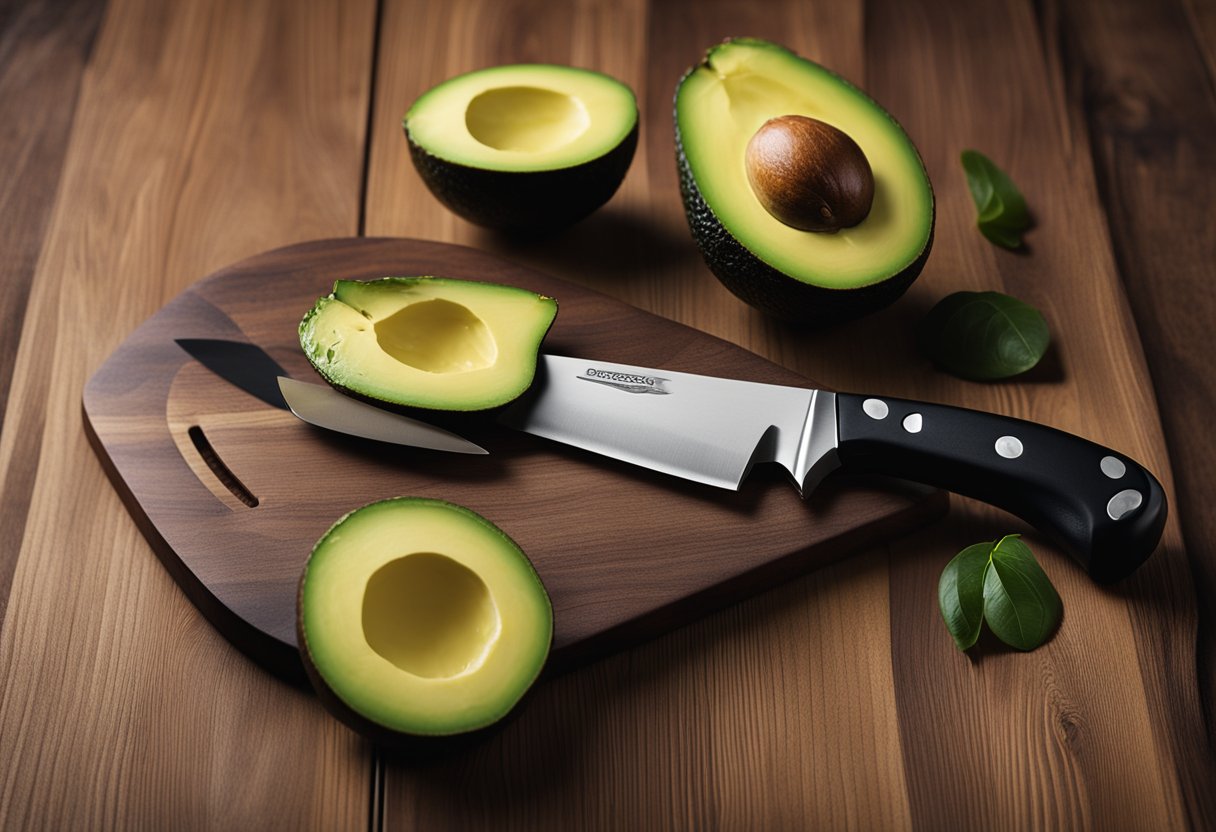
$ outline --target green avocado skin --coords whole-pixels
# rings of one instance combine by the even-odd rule
[[[413,141],[407,120],[404,126],[412,160],[421,178],[437,199],[454,213],[475,224],[509,233],[544,234],[561,230],[583,219],[609,200],[617,191],[634,156],[639,134],[637,122],[626,137],[609,152],[579,165],[547,171],[509,172],[473,168],[439,158]]]
[[[920,255],[900,272],[880,282],[861,287],[846,289],[832,289],[807,284],[788,276],[764,262],[726,230],[702,195],[684,151],[677,112],[673,112],[677,164],[681,193],[687,221],[693,237],[707,265],[720,282],[744,302],[777,319],[810,327],[822,327],[847,321],[875,311],[892,303],[902,295],[920,274],[932,248],[935,228],[935,216],[931,219],[929,236]],[[698,67],[693,66],[681,79],[677,87],[677,97],[685,79]]]

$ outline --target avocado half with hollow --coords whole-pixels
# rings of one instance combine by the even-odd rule
[[[334,387],[357,396],[409,407],[458,411],[486,410],[507,403],[526,391],[534,378],[539,347],[557,313],[556,300],[516,287],[438,277],[390,277],[372,281],[338,280],[331,294],[320,298],[299,324],[299,336],[304,352],[318,372]]]
[[[766,40],[733,39],[709,49],[703,63],[689,70],[679,83],[675,99],[675,137],[682,196],[691,231],[711,271],[739,298],[777,318],[816,325],[845,320],[883,307],[898,298],[920,273],[931,247],[935,216],[934,197],[928,176],[914,144],[893,118],[867,95],[831,71]],[[799,222],[797,208],[783,209],[783,179],[792,191],[801,178],[814,184],[801,199],[817,199]],[[845,196],[820,198],[843,179]],[[840,222],[832,202],[838,201],[851,218]],[[864,194],[866,164],[872,180],[869,198]],[[815,155],[828,167],[809,171]],[[825,223],[812,230],[818,212]],[[852,146],[865,156],[858,164]]]
[[[526,64],[488,68],[449,79],[421,95],[405,115],[403,124],[413,163],[428,188],[449,209],[473,223],[507,231],[544,232],[563,228],[589,215],[616,192],[633,158],[638,138],[638,109],[630,87],[599,72],[556,65]]]
[[[426,739],[464,734],[496,724],[509,714],[539,676],[550,650],[553,628],[552,608],[547,593],[527,557],[502,530],[467,508],[434,499],[400,497],[373,503],[352,512],[335,523],[314,546],[301,579],[298,598],[298,639],[307,672],[325,707],[357,731],[387,744],[426,747]]]

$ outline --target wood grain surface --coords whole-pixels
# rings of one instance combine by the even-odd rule
[[[0,355],[13,356],[17,350],[31,285],[63,163],[81,78],[100,20],[101,5],[83,0],[66,2],[10,0],[0,5],[0,111],[13,114],[0,136],[0,158],[14,162],[0,185],[0,249],[6,253],[0,264],[0,318],[6,325],[0,329]],[[4,612],[29,505],[29,488],[7,489],[0,507],[0,618]],[[38,442],[30,442],[9,464],[28,479],[36,465]],[[12,380],[12,361],[0,361],[0,430]],[[32,396],[23,406],[40,407],[39,396]],[[46,100],[58,101],[57,107],[43,107]]]
[[[1054,21],[1065,79],[1070,116],[1077,131],[1088,134],[1114,249],[1157,392],[1160,416],[1172,459],[1216,460],[1216,435],[1202,427],[1216,409],[1216,375],[1207,370],[1205,351],[1195,347],[1210,338],[1214,310],[1207,302],[1216,261],[1216,234],[1208,212],[1198,209],[1216,175],[1216,49],[1216,3],[1120,4],[1113,15],[1101,2],[1063,2]],[[1175,508],[1187,543],[1198,598],[1212,597],[1216,589],[1216,513],[1206,504],[1205,495],[1216,493],[1216,469],[1206,464],[1177,464]],[[1198,661],[1200,687],[1206,702],[1216,695],[1216,624],[1211,606],[1200,603],[1199,614]],[[1210,712],[1207,740],[1216,739]]]
[[[18,332],[0,442],[3,625],[0,631],[0,828],[922,828],[1214,828],[1213,629],[1206,598],[1214,583],[1210,410],[1216,387],[1205,347],[1216,310],[1211,294],[1212,121],[1216,116],[1216,11],[1207,0],[997,0],[981,4],[919,0],[725,2],[721,0],[235,2],[113,0],[80,14],[27,16],[59,5],[0,6],[0,95],[20,113],[0,142],[27,188],[0,193],[7,236],[27,265],[6,264],[3,314]],[[826,568],[658,640],[565,675],[540,689],[526,714],[475,751],[422,767],[379,755],[324,714],[309,695],[266,675],[219,637],[176,588],[124,510],[85,440],[78,404],[85,379],[136,326],[192,282],[224,265],[283,243],[354,234],[419,237],[476,246],[724,338],[827,385],[985,408],[1073,430],[1146,462],[1166,485],[1174,510],[1161,550],[1131,581],[1097,589],[1066,557],[1006,515],[957,499],[947,521]],[[698,260],[680,210],[669,118],[676,79],[711,43],[739,33],[773,38],[859,82],[903,123],[923,154],[939,200],[936,246],[920,279],[894,307],[863,320],[813,334],[775,323],[735,301]],[[418,93],[456,72],[512,61],[557,61],[603,70],[632,85],[642,108],[642,142],[621,192],[596,215],[555,239],[520,242],[478,230],[445,212],[409,166],[399,119]],[[1027,655],[984,644],[970,657],[955,652],[935,607],[937,574],[963,545],[1023,530],[1064,598],[1065,620],[1051,643]],[[990,386],[961,382],[935,371],[913,348],[914,325],[933,302],[956,288],[1004,290],[1042,309],[1054,336],[1045,364],[1020,380]],[[1037,222],[1024,255],[995,249],[978,234],[957,153],[970,146],[989,154],[1024,190]]]
[[[0,828],[246,828],[275,821],[285,827],[350,828],[365,824],[370,763],[361,743],[325,714],[310,695],[282,684],[240,655],[199,615],[151,553],[97,463],[82,430],[80,405],[83,382],[132,329],[200,275],[270,245],[355,232],[369,83],[366,45],[374,33],[374,6],[347,2],[296,6],[240,2],[110,2],[83,78],[55,198],[33,277],[0,444],[0,500],[24,493],[29,502],[0,643]],[[14,464],[32,451],[32,464]]]

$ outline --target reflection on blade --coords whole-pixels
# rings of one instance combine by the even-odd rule
[[[614,458],[695,481],[735,490],[756,462],[778,462],[789,471],[799,486],[813,487],[821,476],[835,466],[836,433],[833,395],[814,390],[718,378],[581,359],[543,355],[535,392],[503,413],[499,420],[509,426]]]
[[[485,449],[455,434],[420,421],[387,411],[349,397],[326,386],[307,383],[282,376],[278,378],[279,387],[291,411],[301,420],[320,427],[368,439],[423,448],[469,454],[488,454]]]

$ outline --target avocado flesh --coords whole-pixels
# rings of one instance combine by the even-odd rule
[[[871,310],[897,297],[919,272],[930,247],[934,222],[934,202],[931,186],[918,153],[902,129],[878,104],[839,76],[776,45],[755,39],[736,39],[710,49],[703,64],[693,68],[680,83],[676,98],[676,136],[682,189],[690,226],[712,270],[727,286],[749,302],[781,318],[818,322]],[[868,216],[858,225],[831,233],[802,232],[772,217],[752,192],[745,165],[747,142],[768,119],[785,115],[805,115],[832,125],[850,136],[864,151],[875,178],[874,200]],[[847,298],[847,290],[872,289]]]
[[[451,210],[474,223],[510,231],[545,231],[569,225],[595,210],[616,192],[634,155],[638,133],[638,111],[632,90],[615,79],[593,71],[555,65],[526,64],[487,68],[444,81],[418,98],[404,117],[403,124],[415,167],[432,193]]]
[[[403,119],[409,139],[440,159],[472,167],[511,172],[543,171],[572,166],[602,156],[622,142],[638,122],[635,98],[629,88],[612,78],[595,72],[566,66],[529,64],[495,67],[455,77],[432,88],[417,99]]]
[[[468,509],[441,501],[421,498],[396,498],[367,505],[339,520],[314,547],[302,578],[299,596],[299,637],[309,673],[323,699],[348,723],[383,740],[449,736],[489,727],[510,713],[541,672],[552,642],[552,606],[538,576],[519,547],[497,527]]]
[[[300,323],[300,343],[313,366],[333,386],[358,396],[408,407],[461,411],[484,410],[507,403],[526,391],[534,378],[538,349],[557,312],[555,300],[515,287],[435,277],[393,277],[368,282],[339,280],[330,296],[320,298]]]

